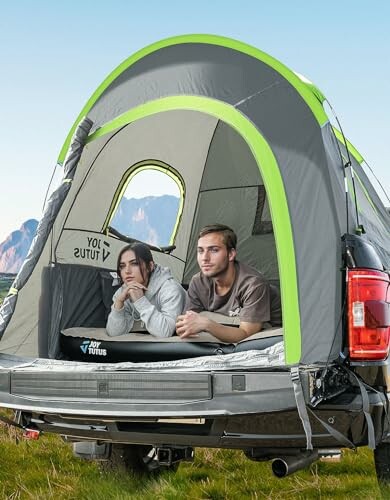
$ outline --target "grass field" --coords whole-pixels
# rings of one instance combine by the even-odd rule
[[[7,294],[10,287],[14,279],[14,276],[8,275],[9,276],[0,273],[0,305]]]
[[[204,449],[197,449],[195,461],[191,463],[182,463],[177,473],[166,473],[157,478],[139,477],[123,472],[103,472],[97,463],[84,462],[73,457],[70,446],[55,436],[42,436],[39,441],[15,441],[19,431],[2,426],[0,438],[1,447],[0,462],[0,498],[12,500],[19,499],[83,499],[87,500],[126,499],[152,500],[157,499],[265,499],[371,499],[390,498],[390,490],[380,492],[376,482],[372,453],[367,449],[362,449],[356,453],[348,450],[343,453],[343,459],[338,463],[317,463],[305,470],[281,480],[272,475],[269,463],[259,463],[248,461],[241,452]]]

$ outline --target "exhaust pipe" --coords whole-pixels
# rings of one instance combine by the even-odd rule
[[[279,478],[282,478],[308,466],[319,458],[318,453],[318,449],[313,451],[305,452],[300,455],[296,456],[287,456],[279,458],[274,459],[272,463],[272,470],[275,476]]]

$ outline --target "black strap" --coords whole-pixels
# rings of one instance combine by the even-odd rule
[[[354,372],[350,371],[350,372],[354,377],[358,383],[361,392],[362,398],[362,407],[365,418],[367,423],[368,439],[368,447],[374,450],[376,447],[375,431],[371,415],[369,411],[369,399],[367,390],[364,385],[359,378]]]
[[[345,447],[355,449],[356,447],[347,437],[335,429],[330,425],[321,419],[316,415],[314,411],[309,408],[308,409],[309,411],[312,416],[314,416],[316,420],[320,422],[323,427],[327,430],[329,434],[333,437],[341,444]]]
[[[162,253],[170,254],[172,251],[176,249],[176,245],[171,245],[162,247],[153,245],[134,238],[132,238],[121,233],[117,230],[111,226],[108,226],[108,233],[113,235],[120,239],[129,243],[142,243],[147,246],[151,250]]]
[[[8,418],[2,415],[0,415],[0,421],[6,424],[7,425],[13,426],[21,429],[24,430],[24,427],[20,424],[15,421]]]

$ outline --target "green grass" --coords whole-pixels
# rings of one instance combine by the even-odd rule
[[[0,276],[0,305],[7,294],[10,287],[13,281],[13,277],[6,278],[2,276]]]
[[[192,463],[182,463],[177,473],[166,473],[155,479],[114,472],[103,472],[97,463],[83,461],[73,457],[70,446],[56,436],[43,436],[37,441],[15,440],[20,431],[3,426],[0,430],[0,499],[78,499],[82,500],[131,499],[147,500],[164,499],[172,500],[191,499],[270,499],[274,500],[295,499],[380,499],[381,495],[376,481],[372,453],[367,449],[362,449],[357,453],[344,450],[342,462],[336,463],[316,463],[309,468],[284,479],[277,479],[272,475],[269,463],[250,462],[240,451],[196,449],[196,460]],[[390,492],[384,492],[383,498],[390,498]]]

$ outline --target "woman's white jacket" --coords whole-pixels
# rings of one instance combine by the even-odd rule
[[[118,289],[113,296],[113,304],[108,319],[106,328],[108,335],[113,336],[123,335],[131,331],[134,327],[136,322],[140,322],[149,333],[157,337],[169,337],[173,335],[175,331],[176,319],[183,311],[185,300],[185,291],[178,281],[173,278],[170,269],[160,266],[156,264],[151,276],[144,296],[134,302],[129,299],[125,300],[124,307],[120,310],[115,310],[114,305],[115,301],[122,289]]]

